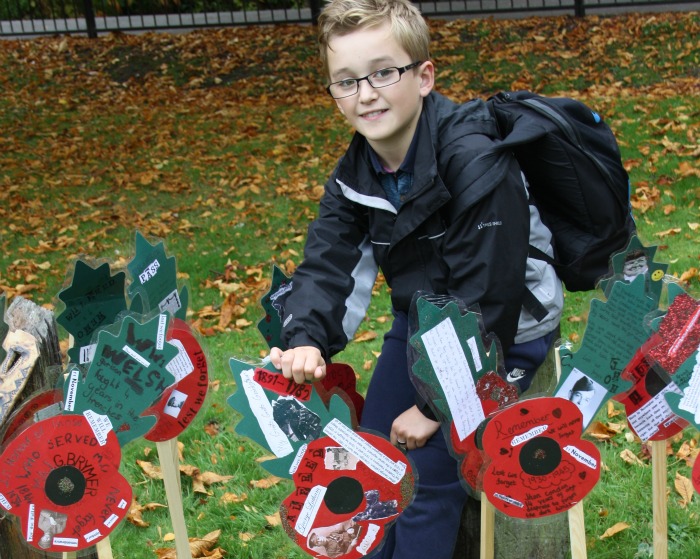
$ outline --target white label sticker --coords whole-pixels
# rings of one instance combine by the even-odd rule
[[[81,347],[79,353],[79,364],[85,364],[93,362],[95,352],[96,350],[97,344],[92,344]]]
[[[100,533],[99,529],[95,529],[84,535],[84,537],[85,541],[89,543],[101,537],[102,534]]]
[[[106,445],[108,434],[113,429],[109,416],[98,414],[92,410],[87,410],[82,413],[90,425],[95,436],[100,446]]]
[[[241,379],[245,393],[252,411],[256,418],[271,451],[278,457],[287,456],[293,452],[293,448],[289,440],[278,424],[274,420],[272,407],[265,394],[264,390],[254,379],[254,369],[249,369],[241,373]]]
[[[326,487],[320,486],[316,486],[312,488],[307,496],[306,500],[295,525],[295,530],[303,536],[307,537],[309,532],[313,525],[319,509],[323,501],[326,491]]]
[[[194,366],[184,346],[180,340],[176,339],[172,339],[167,343],[169,343],[178,349],[178,354],[166,365],[166,369],[175,377],[175,381],[178,382],[190,374],[194,370]]]
[[[69,374],[69,380],[67,389],[67,393],[65,401],[65,411],[73,411],[75,406],[78,384],[80,375],[80,371],[77,369],[73,369]]]
[[[451,319],[447,318],[421,336],[431,364],[444,393],[460,440],[463,440],[474,431],[485,418],[482,406],[477,393],[472,373]]]
[[[375,472],[396,485],[404,476],[406,469],[406,464],[400,461],[395,462],[351,429],[343,424],[340,420],[334,418],[324,427],[323,432],[329,436],[359,459]]]
[[[76,538],[54,537],[53,542],[53,546],[61,546],[66,547],[77,548],[80,541]]]

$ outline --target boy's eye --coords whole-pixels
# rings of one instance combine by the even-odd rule
[[[393,68],[387,68],[376,71],[371,77],[375,79],[385,79],[391,76],[393,73],[395,69]]]
[[[352,89],[354,88],[357,81],[356,79],[347,79],[336,82],[337,87],[339,87],[343,89]]]

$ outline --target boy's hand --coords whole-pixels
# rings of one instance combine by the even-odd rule
[[[393,423],[390,434],[390,439],[392,444],[409,450],[413,450],[424,446],[429,438],[439,429],[440,423],[432,420],[428,418],[414,405],[396,418]]]
[[[276,368],[281,370],[284,377],[293,380],[299,384],[303,383],[307,380],[314,382],[323,379],[326,374],[326,365],[319,349],[312,346],[302,346],[283,351],[279,348],[273,347],[270,352],[270,358],[271,362]]]

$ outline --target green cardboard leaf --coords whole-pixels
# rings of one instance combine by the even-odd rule
[[[281,339],[282,318],[284,311],[284,302],[287,294],[291,291],[292,285],[292,281],[290,277],[286,276],[282,270],[274,265],[270,290],[261,298],[261,305],[265,312],[265,316],[259,321],[257,326],[269,347],[278,347],[286,350]]]
[[[495,337],[485,335],[477,313],[460,309],[457,302],[435,305],[424,297],[419,297],[415,303],[418,327],[410,339],[411,347],[415,349],[416,357],[411,368],[411,378],[418,391],[447,429],[446,436],[453,444],[460,443],[473,433],[486,416],[500,407],[513,403],[518,397],[517,388],[503,380],[503,370],[498,343]]]
[[[561,377],[553,395],[573,400],[578,405],[584,416],[584,427],[588,425],[597,411],[609,397],[626,392],[633,383],[621,377],[622,371],[649,336],[649,332],[645,326],[645,318],[657,308],[657,303],[646,287],[644,275],[639,275],[632,282],[616,281],[612,284],[607,301],[592,299],[588,322],[579,350],[574,353],[565,350],[560,353],[562,365]]]
[[[175,257],[166,256],[164,245],[162,241],[155,244],[150,243],[137,230],[135,256],[127,266],[133,280],[128,289],[129,296],[133,299],[140,298],[132,308],[134,312],[148,313],[152,311],[167,312],[185,321],[188,302],[188,290],[184,286],[178,293],[176,261]]]
[[[108,417],[121,445],[144,435],[156,424],[156,416],[141,417],[142,413],[161,397],[164,391],[175,382],[175,378],[166,368],[170,361],[178,355],[178,349],[166,341],[166,334],[171,315],[165,313],[157,315],[142,324],[130,315],[114,326],[115,334],[105,329],[99,331],[94,357],[83,380],[77,367],[69,371],[64,389],[64,413],[79,414],[89,410]]]
[[[251,439],[277,457],[263,462],[262,466],[275,476],[291,479],[293,472],[293,465],[303,453],[308,443],[323,436],[323,428],[335,418],[352,430],[352,413],[345,401],[338,395],[331,396],[328,408],[319,392],[319,385],[312,383],[297,384],[283,377],[280,371],[270,364],[260,367],[232,358],[229,364],[238,389],[227,401],[230,406],[241,414],[242,418],[236,427],[236,432]]]
[[[633,236],[625,250],[614,254],[611,259],[613,273],[611,277],[601,280],[600,286],[607,298],[615,282],[622,281],[629,283],[639,275],[643,275],[645,279],[645,291],[658,305],[664,284],[663,280],[669,264],[655,262],[654,259],[658,246],[644,246],[637,236]]]
[[[127,307],[125,291],[126,274],[122,272],[112,275],[108,262],[93,268],[82,260],[77,260],[74,267],[71,286],[59,292],[58,297],[65,304],[65,308],[56,319],[74,338],[73,346],[68,350],[69,361],[78,364],[87,364],[91,360],[94,349],[93,336],[100,329],[115,322],[120,313],[124,312]]]

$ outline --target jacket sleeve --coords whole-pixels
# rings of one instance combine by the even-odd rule
[[[339,188],[334,172],[327,184],[320,205],[319,216],[309,227],[303,260],[292,277],[292,290],[285,303],[282,333],[282,339],[289,348],[305,345],[318,347],[326,359],[343,349],[358,327],[368,308],[378,268],[374,258],[368,233],[366,210],[346,199]]]
[[[490,139],[480,136],[470,141],[470,150],[479,149],[478,155],[467,158],[464,165],[456,165],[457,157],[452,159],[443,179],[456,194],[449,206],[443,256],[448,269],[447,290],[449,294],[460,298],[469,306],[478,304],[486,331],[496,333],[505,353],[511,345],[516,334],[523,299],[529,234],[529,210],[525,187],[517,161],[510,152],[494,150]]]

